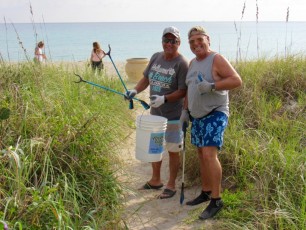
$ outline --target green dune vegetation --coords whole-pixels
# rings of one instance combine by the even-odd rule
[[[123,188],[116,176],[116,171],[122,163],[116,147],[135,129],[133,114],[129,111],[127,102],[120,96],[83,83],[77,84],[72,81],[78,80],[71,70],[66,69],[62,66],[49,65],[45,66],[35,65],[31,62],[12,64],[1,62],[0,67],[0,228],[7,224],[10,229],[126,229],[122,217]],[[219,156],[223,166],[223,198],[226,206],[215,219],[213,226],[217,229],[305,229],[306,217],[305,146],[306,58],[293,56],[290,57],[239,63],[235,65],[243,80],[243,87],[231,92],[231,115],[225,135],[225,145]],[[198,183],[199,170],[196,152],[187,139],[186,180],[187,187]],[[94,76],[88,71],[79,71],[85,79],[123,92],[120,80]],[[189,212],[189,218],[184,221],[192,226],[203,207]],[[135,103],[135,107],[143,108]]]
[[[115,173],[118,163],[118,146],[129,133],[133,124],[133,118],[123,97],[84,83],[76,84],[78,78],[70,71],[61,66],[50,65],[44,66],[27,63],[10,65],[6,63],[1,63],[0,72],[0,191],[0,220],[7,223],[10,228],[23,229],[112,229],[119,225],[121,205],[121,187],[116,178]],[[90,71],[81,73],[85,79],[122,92],[122,84],[118,81],[112,81],[105,78],[93,76]]]

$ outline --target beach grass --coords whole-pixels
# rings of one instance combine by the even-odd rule
[[[0,66],[0,177],[0,217],[10,228],[27,229],[113,229],[120,224],[121,196],[122,188],[116,179],[115,172],[119,161],[118,146],[129,133],[133,118],[128,109],[128,103],[124,101],[122,96],[94,87],[85,83],[73,83],[79,79],[73,74],[77,69],[68,71],[57,65],[40,65],[29,62],[25,63],[9,64],[2,62]],[[119,91],[124,91],[119,80],[109,79],[105,76],[95,75],[85,68],[80,74],[87,80],[94,82]]]
[[[2,221],[11,227],[17,226],[21,229],[61,228],[74,229],[114,229],[122,227],[121,213],[122,209],[122,187],[116,176],[116,171],[121,164],[117,145],[134,130],[132,113],[128,109],[128,103],[120,96],[84,83],[73,83],[78,79],[73,72],[83,75],[84,79],[121,91],[124,91],[118,78],[109,78],[105,75],[95,75],[87,68],[67,68],[67,65],[36,65],[30,62],[13,64],[2,63],[0,77],[0,165],[1,169],[0,182],[0,214]],[[235,66],[244,81],[243,87],[230,92],[230,103],[231,114],[228,127],[225,133],[223,148],[219,155],[223,168],[223,189],[222,196],[226,206],[216,218],[215,229],[303,229],[306,220],[305,145],[305,103],[306,99],[305,88],[306,60],[302,57],[292,57],[284,59],[276,59],[272,61],[260,60],[252,62],[240,62]],[[198,162],[195,149],[187,139],[186,178],[186,185],[200,184]],[[203,207],[193,210],[185,221],[192,226]]]
[[[17,38],[28,62],[11,64],[4,61],[0,52],[0,223],[0,227],[14,229],[121,229],[123,225],[121,220],[122,202],[122,188],[116,177],[116,169],[121,166],[117,147],[134,128],[132,115],[122,97],[84,83],[76,84],[75,72],[82,75],[85,79],[123,92],[121,83],[108,72],[103,75],[94,75],[83,65],[72,65],[65,63],[50,63],[46,65],[35,65],[26,51],[16,29]],[[230,93],[230,102],[231,114],[223,148],[219,155],[223,168],[223,191],[222,195],[226,206],[214,220],[214,229],[266,229],[295,230],[306,229],[306,199],[305,164],[306,160],[305,117],[306,61],[305,57],[291,56],[285,46],[286,58],[276,58],[268,61],[259,57],[257,61],[249,62],[242,61],[241,48],[242,33],[235,23],[237,38],[236,68],[243,79],[243,87]],[[187,187],[196,184],[200,184],[198,162],[195,149],[187,140],[186,181]],[[191,225],[198,220],[198,214],[203,210],[202,206],[191,211],[189,218],[183,221]],[[37,36],[31,3],[30,5],[31,19],[36,43]],[[258,23],[258,5],[256,0],[256,22]],[[241,17],[242,21],[246,5],[244,1]],[[257,34],[257,51],[260,51]],[[289,11],[288,7],[286,21],[288,23]]]
[[[252,62],[240,62],[235,66],[243,80],[243,87],[230,92],[230,113],[229,124],[225,133],[223,150],[218,154],[223,168],[223,192],[222,196],[226,205],[225,209],[218,216],[218,229],[304,229],[306,221],[306,184],[305,180],[306,144],[305,134],[306,126],[305,114],[306,106],[306,58],[297,56],[290,57],[268,61],[262,59]],[[187,143],[186,173],[190,184],[200,184],[199,177],[199,167],[195,148]],[[198,216],[194,216],[195,221]]]

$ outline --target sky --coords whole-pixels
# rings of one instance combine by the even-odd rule
[[[288,6],[289,8],[289,14],[288,21],[306,21],[306,0],[207,0],[0,0],[0,15],[1,19],[0,23],[8,22],[17,23],[23,22],[28,23],[33,21],[38,23],[43,22],[107,22],[170,21],[256,21],[256,2],[258,7],[258,21],[286,21]],[[32,7],[32,15],[30,9],[30,4]],[[244,12],[242,13],[244,7]]]

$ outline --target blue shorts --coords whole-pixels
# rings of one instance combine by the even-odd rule
[[[227,126],[228,122],[228,118],[226,114],[222,112],[216,111],[215,111],[202,118],[194,118],[192,123],[191,132],[191,143],[196,146],[199,147],[211,146],[215,146],[220,150],[223,144],[223,138],[225,129]]]

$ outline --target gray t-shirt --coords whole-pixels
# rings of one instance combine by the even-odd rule
[[[216,53],[212,53],[207,57],[203,60],[199,61],[195,59],[192,60],[190,64],[186,80],[186,83],[188,87],[188,108],[192,117],[196,118],[200,118],[205,116],[213,111],[217,111],[224,112],[229,117],[229,103],[228,90],[222,90],[200,94],[197,88],[197,84],[199,83],[198,74],[203,78],[209,82],[213,83],[214,82],[212,74],[212,70],[213,62]]]
[[[150,95],[165,95],[170,94],[175,91],[179,89],[188,89],[185,82],[188,69],[188,62],[186,58],[180,54],[180,55],[173,59],[169,61],[164,59],[164,52],[158,52],[152,56],[148,65],[144,72],[144,76],[149,79],[150,89]],[[181,114],[183,103],[183,99],[180,99],[174,102],[168,102],[164,104],[157,108],[151,108],[150,114],[166,117],[169,120],[178,120]]]

